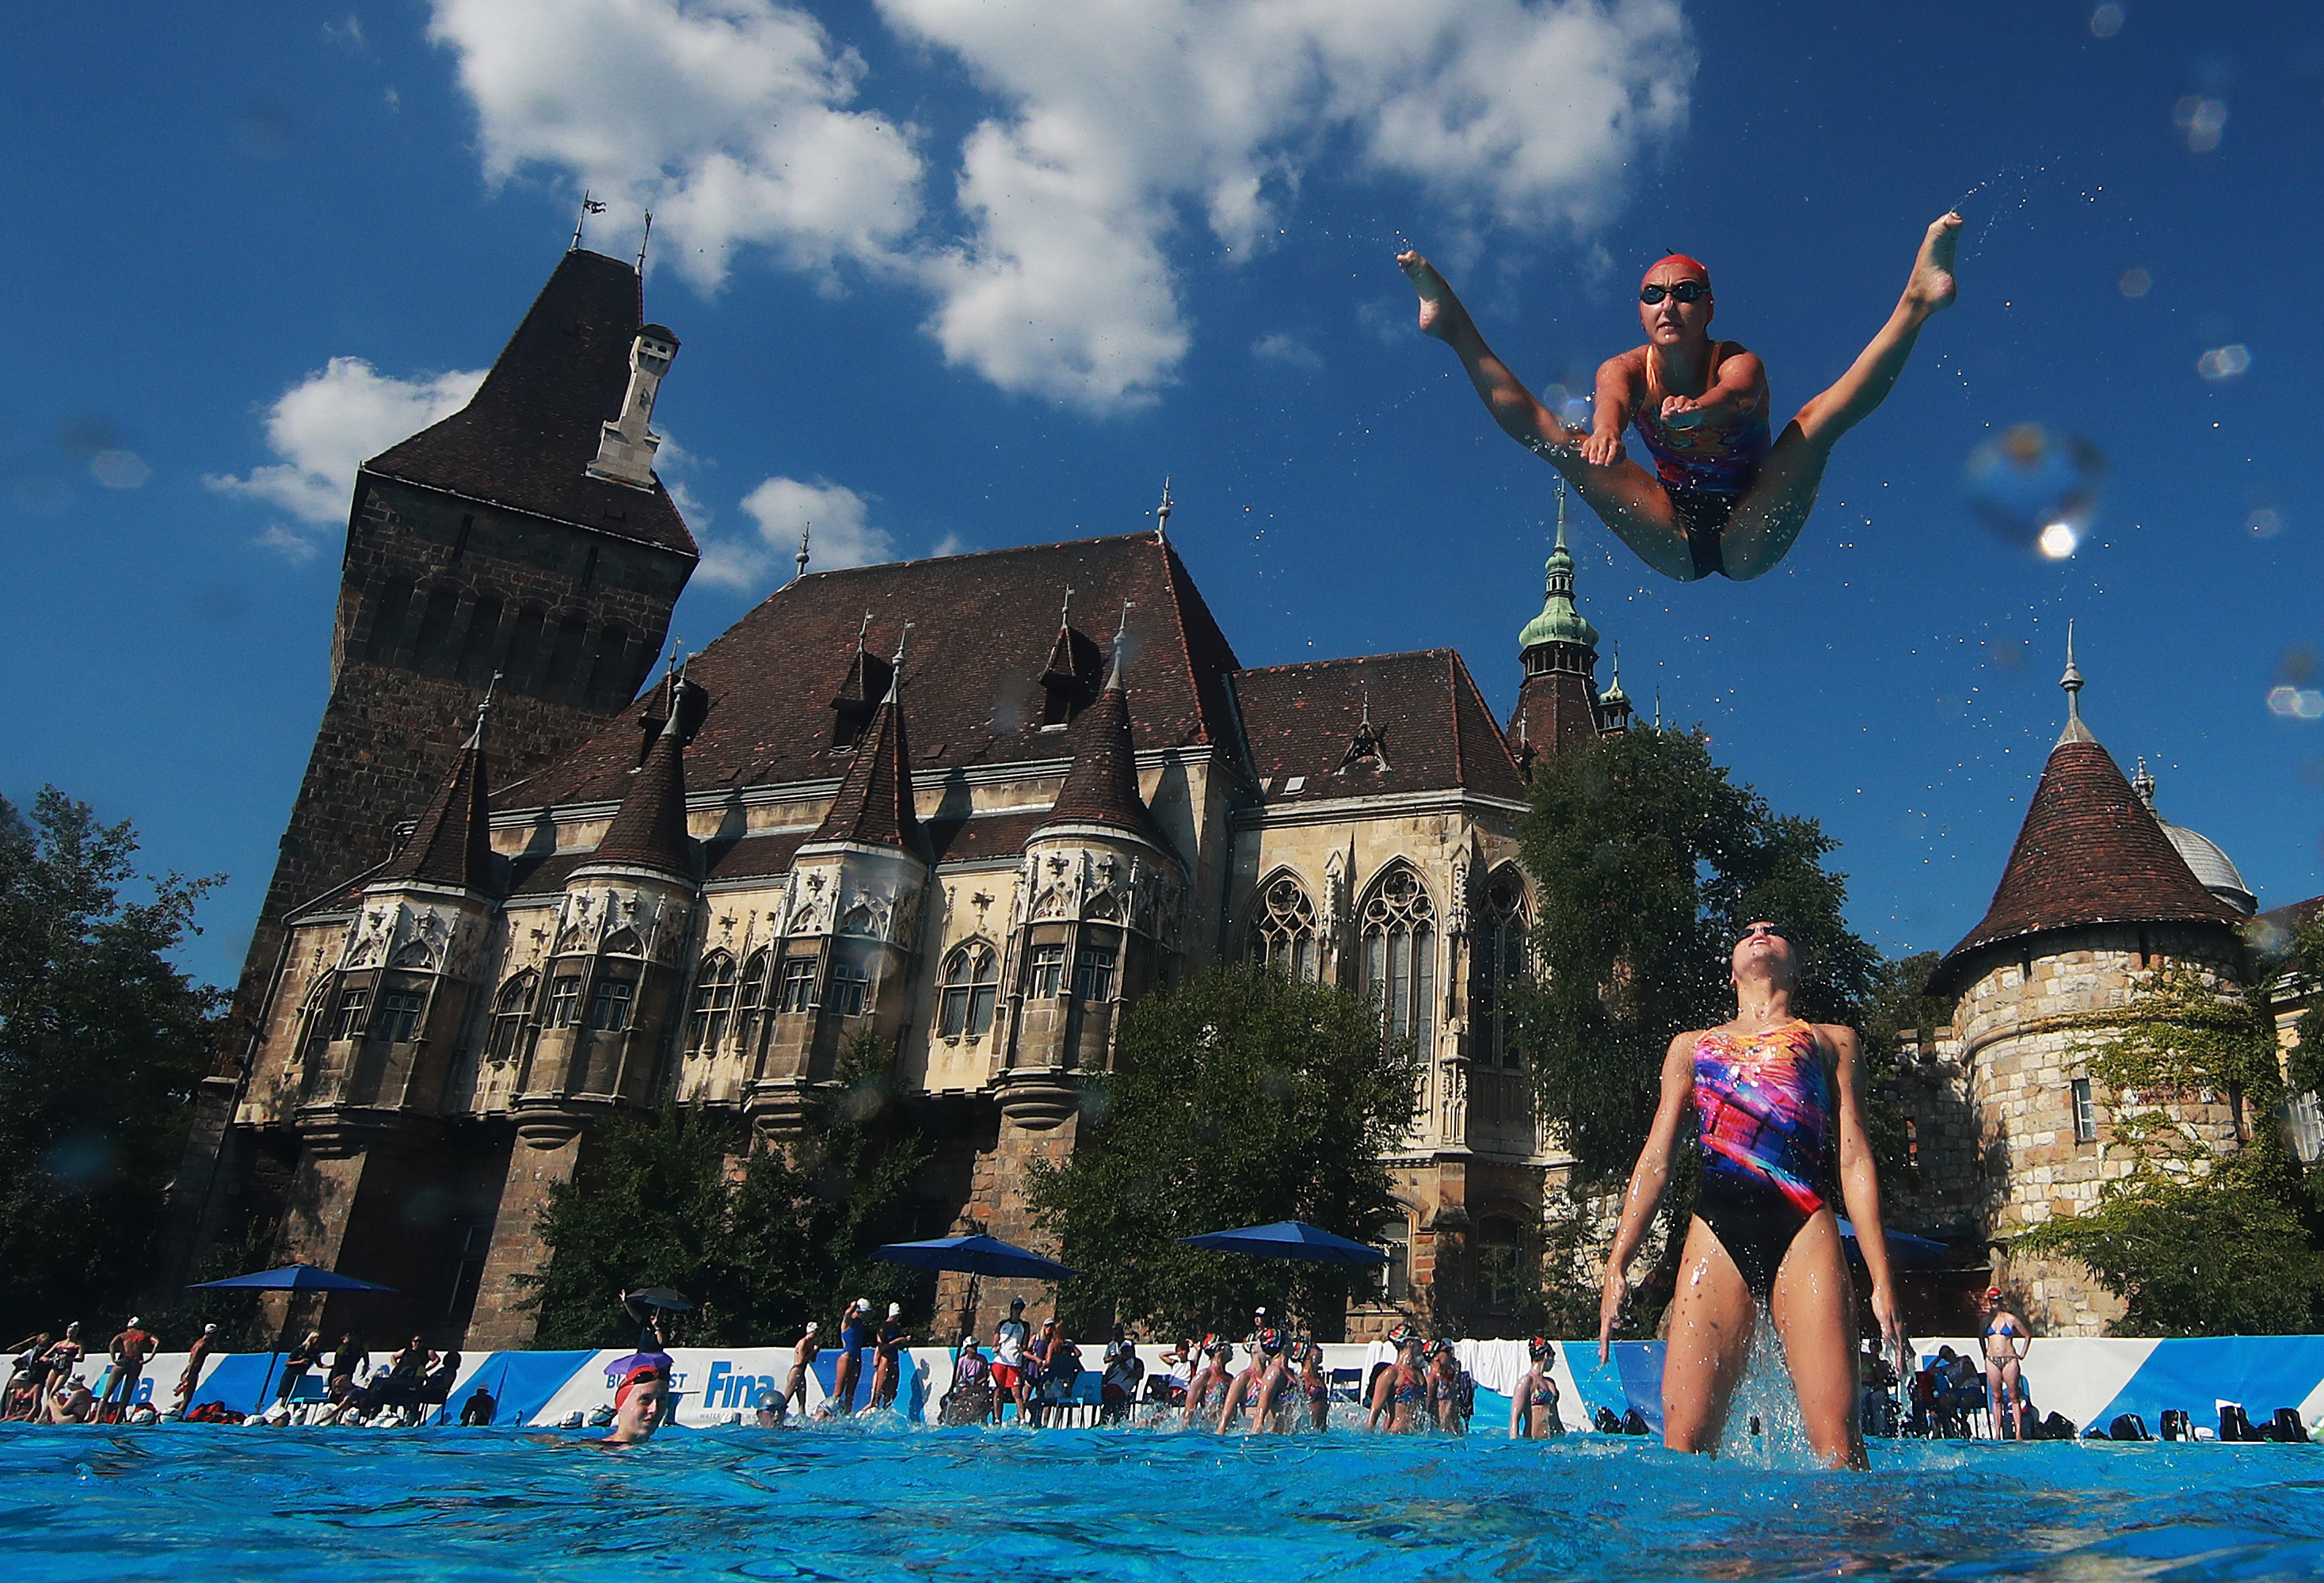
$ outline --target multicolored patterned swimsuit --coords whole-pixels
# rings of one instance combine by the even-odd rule
[[[1679,429],[1665,426],[1651,382],[1632,423],[1655,463],[1655,473],[1687,533],[1697,577],[1725,570],[1720,553],[1720,536],[1740,495],[1753,481],[1772,444],[1768,395],[1763,389],[1754,407],[1723,424]],[[1710,379],[1715,381],[1720,353],[1729,343],[1715,343]]]
[[[1699,1116],[1702,1167],[1695,1213],[1718,1237],[1758,1299],[1767,1300],[1784,1254],[1800,1228],[1825,1204],[1817,1188],[1835,1108],[1833,1081],[1811,1024],[1796,1020],[1755,1034],[1742,1035],[1714,1030],[1701,1035],[1694,1051],[1694,1099]]]

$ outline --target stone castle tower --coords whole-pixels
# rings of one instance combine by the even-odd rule
[[[634,698],[663,643],[671,611],[698,557],[673,500],[650,469],[656,442],[645,423],[678,344],[667,329],[641,323],[641,279],[631,264],[577,248],[566,253],[467,406],[363,465],[355,486],[331,652],[331,690],[238,984],[217,1069],[200,1094],[167,1245],[188,1250],[208,1244],[237,1171],[220,1169],[230,1119],[285,946],[284,918],[387,860],[400,828],[429,810],[431,795],[466,775],[480,798],[482,766],[470,729],[487,688],[493,688],[492,766],[498,779],[518,779],[566,754]]]
[[[1574,561],[1565,541],[1565,489],[1560,482],[1555,541],[1545,568],[1545,607],[1519,634],[1523,676],[1508,731],[1519,761],[1529,774],[1533,766],[1579,743],[1628,728],[1632,708],[1619,683],[1618,661],[1613,683],[1601,694],[1595,685],[1598,631],[1579,611],[1574,601]]]
[[[2068,721],[2050,756],[1986,918],[1945,957],[1928,986],[1932,994],[1960,994],[1951,1033],[1978,1126],[1985,1232],[1996,1248],[1994,1276],[2043,1335],[2099,1335],[2124,1306],[2077,1264],[2011,1258],[2012,1234],[2055,1217],[2077,1215],[2095,1206],[2102,1183],[2135,1168],[2131,1151],[2113,1139],[2109,1116],[2117,1097],[2086,1070],[2084,1051],[2107,1034],[2107,1019],[2130,1004],[2139,975],[2166,963],[2195,967],[2230,987],[2244,971],[2236,927],[2244,912],[2205,887],[2171,834],[2080,718],[2078,695],[2083,684],[2069,643],[2063,686],[2068,695]],[[2199,1143],[2218,1153],[2236,1149],[2245,1124],[2231,1096],[2206,1091],[2162,1107]]]

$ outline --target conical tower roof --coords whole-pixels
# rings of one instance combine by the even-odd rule
[[[1051,811],[1041,828],[1069,824],[1094,825],[1125,830],[1163,851],[1172,850],[1158,824],[1139,793],[1137,764],[1122,672],[1124,637],[1117,636],[1109,676],[1096,700],[1084,711],[1067,736],[1073,762]]]
[[[683,720],[687,712],[683,690],[691,685],[680,680],[672,687],[669,712],[661,729],[651,745],[603,839],[584,866],[612,865],[644,869],[686,880],[694,878],[694,853],[687,828]]]
[[[650,494],[587,475],[605,423],[620,416],[628,383],[631,347],[641,327],[641,284],[637,271],[626,262],[576,248],[562,258],[468,405],[365,463],[366,472],[443,490],[694,556],[697,550],[668,492],[657,483]]]
[[[1936,992],[1959,987],[1973,977],[1971,958],[1985,947],[2061,930],[2109,923],[2183,923],[2234,925],[2241,916],[2205,889],[2151,811],[2080,717],[2078,697],[2083,680],[2072,662],[2070,645],[2065,687],[2069,696],[2069,722],[2049,759],[1997,891],[1984,920],[1945,957],[1930,986]]]
[[[372,884],[407,881],[461,887],[484,893],[495,889],[493,856],[489,842],[489,816],[481,713],[475,731],[462,746],[453,767],[421,813],[410,837],[373,879]]]
[[[1545,597],[1542,611],[1520,631],[1520,652],[1547,643],[1567,643],[1595,650],[1599,636],[1596,627],[1579,614],[1574,600],[1574,560],[1566,544],[1564,514],[1565,495],[1562,483],[1558,494],[1558,514],[1554,548],[1545,565]]]
[[[917,815],[906,726],[899,697],[903,658],[900,647],[891,665],[890,687],[854,751],[853,759],[831,807],[807,845],[842,842],[897,848],[921,855],[927,847]]]

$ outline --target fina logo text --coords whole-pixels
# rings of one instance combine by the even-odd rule
[[[700,1403],[702,1410],[752,1409],[770,1404],[779,1384],[772,1375],[732,1373],[728,1361],[717,1359],[710,1365]]]

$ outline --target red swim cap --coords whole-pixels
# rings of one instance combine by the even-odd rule
[[[640,1365],[630,1369],[622,1377],[614,1393],[614,1405],[618,1408],[624,1402],[627,1396],[635,1387],[642,1384],[659,1382],[662,1377],[659,1368],[650,1365]]]
[[[1683,254],[1672,253],[1655,261],[1642,276],[1641,285],[1646,284],[1646,280],[1664,266],[1675,264],[1693,273],[1708,284],[1711,279],[1707,266],[1692,257]]]

